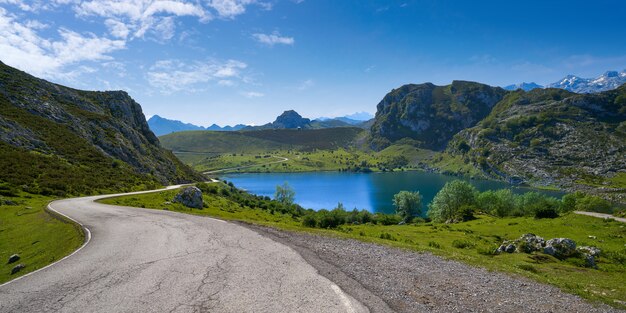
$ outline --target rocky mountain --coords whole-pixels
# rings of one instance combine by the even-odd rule
[[[539,85],[533,82],[529,83],[524,82],[522,83],[509,85],[502,88],[510,91],[514,91],[518,89],[521,89],[525,91],[528,91],[539,88],[545,88],[541,85]]]
[[[559,88],[578,93],[592,93],[605,91],[615,89],[626,83],[626,69],[620,72],[614,71],[609,71],[598,77],[594,78],[582,78],[573,75],[569,75],[554,83],[546,85],[549,88]]]
[[[308,127],[311,122],[311,120],[307,118],[304,118],[294,110],[288,110],[279,115],[272,124],[271,122],[272,128],[279,129],[291,129],[304,128]]]
[[[491,112],[491,109],[508,93],[504,89],[467,81],[454,81],[451,85],[437,86],[430,83],[405,85],[388,93],[377,106],[377,111],[374,123],[371,128],[371,144],[374,149],[381,149],[388,146],[393,142],[405,138],[410,138],[419,142],[421,147],[434,150],[441,150],[445,148],[449,140],[461,130],[474,126]]]
[[[0,161],[0,184],[4,184],[33,193],[55,194],[62,195],[127,190],[164,184],[188,182],[203,178],[182,163],[170,152],[160,147],[159,141],[149,128],[140,106],[124,91],[97,92],[76,90],[42,80],[6,65],[0,62]]]
[[[530,183],[534,185],[555,186],[570,190],[585,190],[601,194],[610,199],[622,202],[626,201],[626,187],[619,182],[626,177],[626,84],[617,89],[593,94],[577,94],[558,89],[537,89],[527,92],[520,90],[508,94],[496,105],[488,116],[475,126],[460,131],[449,144],[446,151],[451,154],[461,156],[464,161],[478,168],[488,177],[518,183]]]
[[[160,115],[155,115],[148,119],[148,124],[151,130],[158,136],[169,134],[174,132],[196,130],[224,131],[236,131],[244,128],[247,126],[242,124],[238,124],[234,126],[227,126],[221,127],[216,124],[206,127],[198,126],[190,123],[186,123],[176,120],[167,119],[159,116]]]

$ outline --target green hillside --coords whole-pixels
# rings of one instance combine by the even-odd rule
[[[6,190],[5,195],[16,195],[21,191],[37,194],[65,196],[151,188],[159,185],[186,182],[202,179],[199,175],[183,164],[170,152],[160,147],[159,141],[149,129],[139,105],[124,92],[93,92],[76,90],[47,82],[0,63],[0,153],[0,184]]]

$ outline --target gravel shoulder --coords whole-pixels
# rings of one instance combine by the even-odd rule
[[[579,297],[566,293],[555,287],[538,283],[522,277],[515,277],[502,273],[492,272],[455,261],[447,260],[429,253],[420,253],[346,239],[341,239],[296,232],[291,232],[255,225],[240,223],[242,225],[295,250],[322,275],[331,280],[357,300],[368,307],[373,312],[626,312],[603,304],[590,303]]]

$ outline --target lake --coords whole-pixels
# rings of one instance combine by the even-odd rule
[[[367,210],[371,212],[394,213],[392,201],[393,195],[402,190],[419,191],[423,198],[423,212],[427,211],[426,206],[446,182],[462,178],[440,174],[415,171],[408,172],[364,173],[324,172],[290,173],[267,173],[225,174],[221,178],[233,183],[237,187],[257,195],[273,197],[277,185],[287,182],[296,192],[295,201],[304,208],[321,209],[334,209],[340,201],[348,211],[354,208]],[[516,187],[503,182],[483,180],[472,180],[466,179],[480,191],[508,188],[517,193],[522,193],[530,191],[536,191],[560,198],[565,193],[553,191],[547,191]]]

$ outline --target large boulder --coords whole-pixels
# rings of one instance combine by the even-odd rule
[[[16,262],[20,259],[20,256],[18,254],[14,254],[9,257],[7,265],[8,264],[10,264]]]
[[[187,207],[201,209],[203,208],[203,202],[202,193],[200,189],[194,186],[185,187],[174,197],[173,202],[181,203]]]
[[[572,239],[566,238],[555,238],[547,241],[545,246],[543,250],[544,253],[554,256],[560,259],[563,259],[568,257],[573,256],[577,253],[576,247],[576,243]]]

